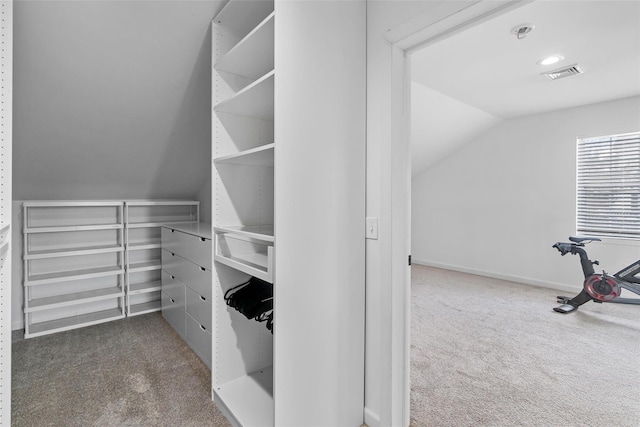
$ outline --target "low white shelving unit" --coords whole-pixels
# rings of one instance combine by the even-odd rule
[[[123,203],[116,201],[31,201],[23,203],[24,273],[24,293],[25,337],[33,337],[109,321],[124,317],[124,274]]]
[[[162,286],[161,273],[162,266],[161,237],[161,229],[162,225],[193,223],[198,223],[199,217],[199,201],[169,200],[126,200],[124,204],[125,243],[126,255],[125,265],[126,269],[125,281],[126,285],[126,310],[127,316],[133,316],[161,310],[161,290]]]

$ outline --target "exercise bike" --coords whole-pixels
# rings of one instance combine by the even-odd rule
[[[640,296],[640,259],[611,276],[603,270],[602,274],[595,273],[593,265],[599,265],[598,261],[590,261],[584,248],[586,244],[595,241],[602,241],[598,238],[588,237],[569,237],[570,243],[564,243],[558,242],[553,245],[563,256],[569,253],[573,255],[579,255],[582,268],[585,278],[582,291],[573,298],[562,296],[557,296],[557,302],[563,304],[553,309],[554,311],[565,314],[575,311],[581,305],[589,301],[600,303],[606,302],[611,303],[634,304],[640,305],[640,299],[630,298],[620,298],[621,290],[626,289]]]

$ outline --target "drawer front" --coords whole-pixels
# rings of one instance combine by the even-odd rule
[[[183,339],[186,337],[186,314],[183,308],[177,305],[166,293],[162,292],[161,294],[162,306],[162,315]]]
[[[211,369],[211,336],[212,338],[211,332],[196,321],[190,316],[186,314],[186,340],[189,345],[207,365]]]
[[[193,317],[196,321],[204,326],[210,331],[212,328],[212,305],[210,300],[200,295],[189,288],[186,288],[186,312]]]
[[[162,234],[162,247],[177,255],[178,255],[198,265],[210,270],[212,269],[212,243],[211,239],[206,239],[186,233],[163,227],[161,232]]]
[[[212,275],[211,271],[203,268],[179,256],[164,250],[162,252],[162,264],[163,270],[173,276],[178,280],[210,301],[212,296]]]
[[[162,273],[162,291],[169,297],[174,300],[176,304],[184,310],[186,305],[185,285],[171,276],[170,274],[163,270]]]

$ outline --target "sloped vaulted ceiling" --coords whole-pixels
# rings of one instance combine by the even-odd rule
[[[210,116],[211,106],[210,59],[210,22],[223,3],[214,1],[16,1],[15,5],[14,74],[14,199],[161,198],[194,197],[210,178]]]

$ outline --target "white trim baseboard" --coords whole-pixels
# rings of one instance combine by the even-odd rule
[[[380,422],[380,418],[378,414],[374,412],[371,408],[365,406],[364,411],[364,422],[366,426],[371,427],[381,427]]]
[[[575,293],[580,291],[581,287],[573,286],[565,284],[559,283],[542,281],[537,279],[526,277],[505,274],[466,267],[424,260],[412,259],[412,263],[425,266],[438,268],[455,271],[508,281],[561,291]]]

